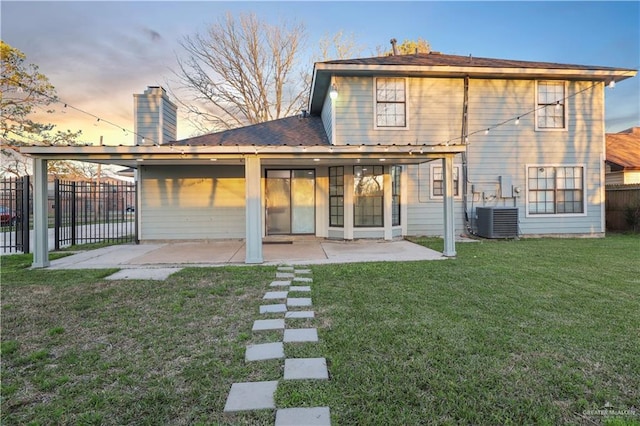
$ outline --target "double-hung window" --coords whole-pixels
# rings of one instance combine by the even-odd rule
[[[438,198],[442,198],[444,194],[444,190],[443,171],[442,166],[431,165],[431,191],[430,198],[434,199]],[[453,166],[453,195],[457,198],[460,194],[460,166]]]
[[[542,165],[540,166],[528,166],[527,171],[528,199],[527,206],[529,215],[583,214],[585,210],[584,185],[584,166],[552,166]]]
[[[561,130],[566,129],[566,83],[563,81],[538,81],[537,84],[536,130]]]
[[[374,78],[375,92],[375,118],[376,128],[407,128],[407,110],[406,105],[407,99],[406,78]]]

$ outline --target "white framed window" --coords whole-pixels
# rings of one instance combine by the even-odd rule
[[[430,167],[430,199],[439,199],[443,198],[444,191],[443,170],[442,166],[432,164]],[[454,197],[460,197],[461,191],[460,166],[454,164],[453,169],[453,191]]]
[[[374,79],[374,97],[375,101],[374,116],[375,129],[404,129],[408,128],[407,99],[407,88],[408,86],[406,78],[386,78],[379,77]]]
[[[536,81],[536,97],[535,126],[536,130],[567,130],[567,83],[564,81]]]
[[[526,165],[527,185],[526,216],[540,216],[575,215],[582,216],[586,215],[586,200],[584,188],[585,178],[585,165]]]

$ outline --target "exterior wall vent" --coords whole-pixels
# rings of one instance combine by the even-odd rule
[[[518,208],[498,207],[477,207],[476,214],[477,234],[482,237],[487,238],[517,238],[518,234]]]

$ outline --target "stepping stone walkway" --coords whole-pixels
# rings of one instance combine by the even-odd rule
[[[308,297],[289,297],[289,293],[302,292],[311,292],[311,269],[296,269],[291,266],[279,266],[275,279],[268,287],[282,287],[287,289],[282,291],[267,291],[263,298],[265,304],[260,306],[259,314],[283,314],[283,318],[269,319],[256,319],[251,332],[258,333],[266,331],[283,330],[282,340],[278,342],[248,345],[245,354],[245,362],[256,362],[273,359],[284,359],[284,380],[329,380],[326,358],[286,358],[284,344],[312,344],[318,341],[317,328],[295,328],[296,319],[315,319],[315,312],[309,309],[312,305],[312,299]],[[224,409],[225,413],[270,409],[275,411],[275,426],[293,425],[331,426],[329,407],[312,407],[277,409],[274,399],[278,381],[236,383],[232,384]],[[292,285],[292,283],[303,283],[306,285]]]

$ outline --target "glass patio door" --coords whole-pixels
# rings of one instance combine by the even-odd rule
[[[315,233],[315,172],[311,170],[266,170],[266,235],[311,234]]]

